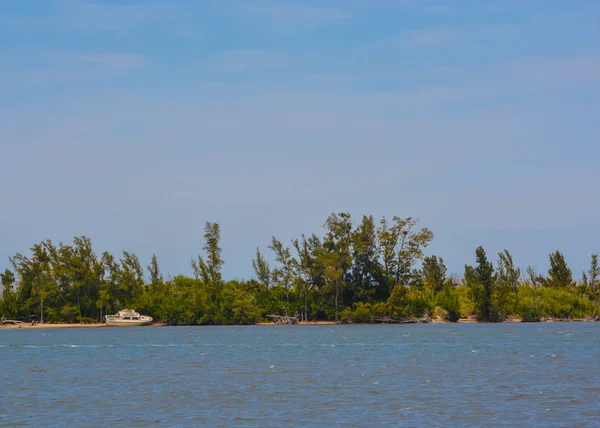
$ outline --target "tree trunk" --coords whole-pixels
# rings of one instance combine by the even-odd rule
[[[44,324],[44,304],[43,306],[44,300],[42,299],[40,299],[41,310],[40,317],[40,323],[43,324]]]
[[[307,321],[307,294],[305,290],[304,309],[304,321]]]
[[[79,316],[79,321],[81,324],[81,309],[79,295],[79,290],[80,289],[76,288],[76,298],[78,310]]]
[[[339,288],[339,284],[337,283],[336,282],[335,300],[335,321],[338,321],[338,302]]]

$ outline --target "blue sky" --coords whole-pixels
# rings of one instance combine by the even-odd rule
[[[146,264],[156,252],[164,274],[191,274],[189,259],[202,251],[204,222],[213,220],[221,225],[226,277],[251,277],[255,246],[265,249],[272,234],[286,242],[302,233],[322,232],[322,225],[330,212],[349,211],[358,221],[362,215],[416,217],[437,235],[427,253],[443,256],[451,272],[462,274],[465,263],[473,263],[475,247],[483,244],[491,258],[507,247],[519,265],[547,271],[549,252],[560,249],[577,276],[588,267],[591,254],[600,252],[600,167],[600,2],[572,0],[436,1],[417,0],[341,1],[102,1],[0,1],[0,268],[9,267],[8,257],[44,239],[68,243],[76,235],[90,236],[97,252],[131,250]]]

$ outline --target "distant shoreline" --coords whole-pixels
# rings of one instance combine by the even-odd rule
[[[561,323],[584,322],[600,322],[600,319],[546,319],[538,321],[524,321],[520,319],[511,319],[496,323],[482,322],[469,318],[460,319],[455,323],[443,320],[432,320],[429,322],[420,324],[460,324],[464,323],[471,324],[497,324],[520,323]],[[29,323],[24,322],[19,324],[12,324],[0,325],[0,329],[34,329],[57,328],[102,328],[109,327],[104,323],[91,323],[87,324],[65,323],[48,323],[32,325]],[[295,324],[300,326],[323,325],[373,325],[390,324],[388,323],[345,323],[338,321],[302,321]],[[163,327],[169,325],[162,323],[152,323],[142,327]],[[270,322],[261,322],[253,325],[264,326],[278,326],[278,324]],[[189,326],[210,327],[210,325],[187,325]],[[221,325],[234,327],[239,325]]]

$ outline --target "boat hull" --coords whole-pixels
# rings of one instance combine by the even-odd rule
[[[125,327],[142,326],[150,324],[152,322],[152,318],[147,319],[149,320],[106,320],[106,325],[112,327]]]

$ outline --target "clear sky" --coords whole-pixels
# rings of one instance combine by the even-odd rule
[[[362,215],[416,217],[437,235],[427,253],[443,256],[451,272],[462,273],[465,263],[474,263],[474,249],[482,244],[492,259],[506,247],[519,265],[548,270],[548,253],[560,248],[578,278],[600,246],[600,2],[587,0],[428,1],[424,0],[214,1],[102,1],[0,0],[0,268],[9,267],[8,257],[44,239],[69,243],[76,234],[90,237],[97,252],[134,251],[146,266],[155,252],[164,274],[191,274],[190,259],[202,251],[204,222],[213,221],[221,224],[226,277],[251,277],[255,246],[265,249],[272,234],[286,242],[302,233],[323,233],[322,225],[331,212],[349,211],[358,221]]]

